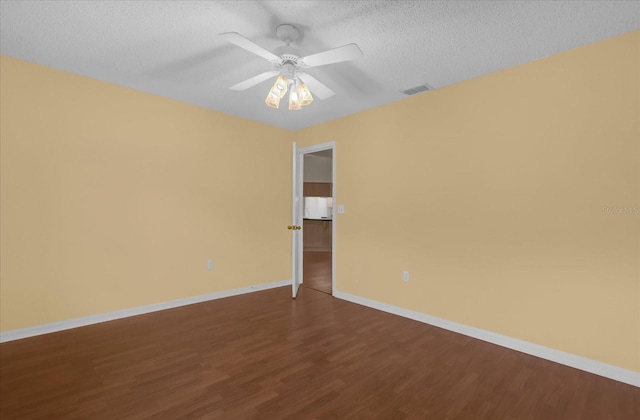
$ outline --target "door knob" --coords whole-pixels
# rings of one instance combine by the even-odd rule
[[[295,226],[294,229],[296,230],[300,230],[303,228],[300,226]]]
[[[294,228],[294,226],[289,225],[287,228],[289,230],[295,229]]]

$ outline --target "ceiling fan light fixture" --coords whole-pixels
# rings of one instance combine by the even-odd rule
[[[302,108],[302,104],[297,89],[291,89],[289,97],[289,110],[299,110]]]
[[[287,84],[288,84],[286,76],[280,75],[277,79],[272,88],[271,91],[272,92],[278,95],[280,99],[283,98],[286,93],[288,89]]]
[[[266,105],[273,108],[277,109],[279,108],[280,98],[278,94],[274,94],[273,92],[269,92],[265,100]]]
[[[275,82],[273,86],[267,96],[265,100],[266,105],[278,109],[279,107],[280,99],[284,97],[288,89],[287,86],[287,81],[286,76],[280,75]]]
[[[289,101],[289,110],[300,110],[304,106],[308,105],[314,100],[307,86],[303,83],[296,79],[295,85],[292,86],[290,90]]]
[[[310,104],[313,100],[313,96],[312,96],[310,91],[307,86],[303,83],[299,83],[296,87],[296,89],[301,106],[305,106]]]

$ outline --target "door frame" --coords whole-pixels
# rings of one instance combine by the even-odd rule
[[[299,197],[303,197],[304,169],[304,155],[321,151],[328,150],[332,150],[332,199],[333,205],[331,213],[332,221],[332,227],[331,236],[332,242],[331,247],[332,280],[331,278],[332,288],[331,295],[335,295],[336,289],[336,218],[337,212],[336,189],[336,145],[335,141],[328,142],[296,149],[296,155],[294,159],[297,165],[294,171],[294,177],[293,181],[294,187],[300,194]],[[295,267],[296,257],[292,260],[293,269],[292,276],[293,274],[292,282],[295,282],[295,274],[297,269],[299,273],[303,273],[303,240],[298,240],[297,245],[298,249],[294,250],[299,256],[299,267]],[[304,213],[304,200],[302,199],[296,203],[294,199],[293,205],[297,207],[297,214],[300,215],[301,224]],[[300,274],[300,280],[303,281],[302,274]]]

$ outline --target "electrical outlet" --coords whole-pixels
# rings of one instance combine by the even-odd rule
[[[405,282],[409,282],[409,271],[403,271],[403,281]]]
[[[207,262],[207,268],[208,270],[212,270],[213,268],[213,260],[209,259]]]

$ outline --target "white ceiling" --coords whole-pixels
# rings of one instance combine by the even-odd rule
[[[631,31],[640,29],[640,1],[239,1],[5,1],[0,1],[0,53],[273,125],[295,130],[404,98],[402,91],[427,82],[435,89]],[[219,38],[218,33],[237,32],[271,51],[282,44],[275,35],[276,25],[291,22],[303,31],[297,44],[304,56],[350,43],[357,43],[365,55],[358,60],[309,69],[309,73],[338,93],[325,101],[317,100],[300,111],[289,111],[285,105],[277,110],[266,107],[263,101],[273,81],[266,81],[244,92],[230,91],[229,86],[273,68],[268,62]]]

